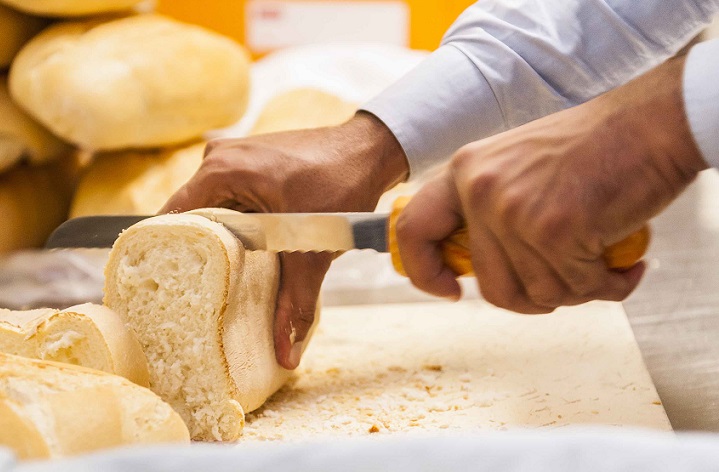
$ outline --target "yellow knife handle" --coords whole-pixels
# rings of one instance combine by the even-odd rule
[[[621,241],[605,249],[604,256],[609,268],[620,270],[630,268],[642,258],[648,248],[650,237],[650,231],[647,225],[643,228]],[[446,265],[459,275],[472,275],[473,271],[469,246],[468,228],[464,226],[456,231],[442,243],[443,258]],[[406,275],[399,253],[399,247],[396,235],[396,226],[400,214],[409,202],[411,197],[400,197],[394,202],[389,220],[388,233],[388,246],[394,268],[401,275]]]

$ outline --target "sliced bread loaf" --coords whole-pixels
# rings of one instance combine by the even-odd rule
[[[0,353],[0,445],[9,446],[22,459],[55,458],[124,445],[190,441],[188,432],[180,417],[154,393],[121,377],[82,367],[9,355]]]
[[[192,438],[198,440],[237,440],[244,423],[244,414],[257,408],[288,379],[290,373],[279,366],[275,359],[273,339],[273,322],[280,271],[278,256],[264,251],[246,251],[240,241],[220,224],[198,215],[177,214],[158,216],[138,223],[121,234],[112,249],[106,271],[105,304],[120,314],[135,331],[148,359],[151,388],[178,411],[188,425]]]
[[[0,309],[0,352],[9,354],[78,365],[122,376],[142,386],[149,386],[149,378],[147,362],[137,339],[112,310],[102,306],[90,304],[83,304],[61,311],[50,309],[23,311],[15,311]]]

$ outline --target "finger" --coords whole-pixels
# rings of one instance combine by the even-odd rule
[[[583,298],[575,296],[549,262],[536,250],[520,239],[505,235],[503,240],[505,241],[505,249],[513,267],[518,268],[516,274],[519,279],[528,299],[532,304],[550,309],[565,305],[575,305],[585,302]],[[507,241],[512,241],[508,245]]]
[[[599,288],[588,295],[593,299],[616,301],[621,301],[627,298],[636,288],[640,282],[646,270],[646,265],[642,260],[630,268],[622,271],[607,269],[603,259],[597,262],[598,270],[604,270],[604,280]]]
[[[484,299],[498,307],[525,314],[544,314],[552,312],[554,307],[541,306],[533,302],[529,297],[509,257],[496,237],[485,227],[475,222],[468,221],[472,254],[472,260],[480,291]]]
[[[443,263],[440,243],[455,231],[461,227],[462,223],[458,201],[447,175],[443,174],[428,183],[415,195],[399,217],[397,224],[397,236],[402,263],[409,278],[416,287],[433,295],[458,300],[461,296],[461,289],[456,279],[458,275]]]
[[[200,167],[196,174],[178,190],[170,198],[161,209],[159,213],[180,212],[190,211],[194,209],[220,206],[219,203],[220,198],[216,193],[220,187],[214,182],[210,173],[206,172],[205,167]]]
[[[274,340],[276,359],[282,367],[292,370],[298,367],[309,334],[315,322],[315,314],[320,291],[323,280],[333,258],[331,253],[282,253],[281,258],[281,273],[274,324]]]

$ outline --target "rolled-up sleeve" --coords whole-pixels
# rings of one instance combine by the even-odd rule
[[[706,162],[713,167],[719,167],[719,39],[717,39],[696,45],[690,52],[685,65],[683,87],[685,110],[694,138]]]
[[[414,70],[362,108],[381,119],[397,137],[409,160],[411,175],[415,176],[446,158],[464,144],[510,129],[559,110],[579,104],[631,79],[657,65],[675,53],[705,26],[713,14],[719,11],[719,0],[511,0],[481,0],[464,12],[448,32],[440,48]]]

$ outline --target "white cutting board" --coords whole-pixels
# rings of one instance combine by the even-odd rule
[[[480,301],[455,303],[426,303],[325,308],[319,327],[294,380],[257,411],[248,415],[242,442],[257,440],[293,440],[330,436],[353,436],[493,430],[516,428],[560,428],[573,425],[611,425],[668,431],[672,429],[645,366],[621,304],[600,302],[560,310],[547,316],[520,316],[503,311]]]

